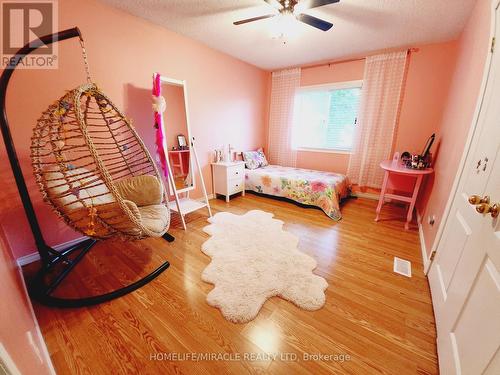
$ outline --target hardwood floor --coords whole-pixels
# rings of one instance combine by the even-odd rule
[[[404,232],[404,215],[402,207],[388,205],[383,208],[381,222],[374,223],[376,202],[364,199],[349,200],[342,207],[343,221],[335,223],[319,210],[300,208],[293,204],[249,194],[245,197],[236,197],[227,204],[221,200],[211,200],[213,211],[230,211],[239,215],[251,209],[261,209],[272,213],[285,222],[285,229],[300,237],[300,249],[318,260],[316,273],[326,278],[329,284],[325,307],[315,312],[305,311],[277,297],[268,300],[255,320],[246,324],[234,324],[225,320],[218,310],[209,306],[204,300],[212,286],[201,281],[200,274],[210,259],[200,251],[200,246],[208,237],[201,229],[207,224],[204,212],[188,215],[188,231],[184,232],[176,221],[170,231],[177,239],[170,244],[161,239],[149,239],[134,243],[109,242],[98,244],[60,287],[59,296],[102,292],[132,280],[139,274],[145,274],[168,258],[171,267],[155,280],[138,291],[111,302],[88,308],[66,310],[49,308],[35,303],[34,307],[51,356],[58,374],[237,374],[254,373],[287,374],[437,374],[436,335],[428,282],[423,274],[417,228]],[[393,273],[393,256],[411,260],[413,268],[413,278],[407,278]],[[183,353],[215,353],[227,353],[231,360],[182,360]],[[304,353],[332,355],[328,358],[304,360]],[[278,358],[249,358],[264,353],[278,353]],[[167,358],[167,353],[176,353],[180,358]]]

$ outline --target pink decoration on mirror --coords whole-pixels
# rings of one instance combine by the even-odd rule
[[[162,116],[160,112],[154,110],[154,114],[156,133],[156,138],[157,152],[159,159],[160,164],[165,176],[168,177],[168,170],[166,162],[166,153],[163,144],[164,137],[163,130]],[[153,78],[153,96],[157,97],[161,97],[161,81],[159,73],[154,73]]]

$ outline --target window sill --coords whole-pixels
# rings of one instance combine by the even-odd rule
[[[306,152],[327,153],[338,154],[351,155],[352,153],[352,151],[341,150],[329,149],[325,149],[307,148],[298,148],[296,149],[297,151]]]

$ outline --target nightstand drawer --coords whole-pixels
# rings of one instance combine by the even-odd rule
[[[229,195],[231,195],[240,192],[244,189],[244,186],[243,179],[238,177],[227,181],[228,182],[227,191]]]
[[[241,165],[237,165],[227,168],[227,178],[228,180],[237,179],[243,179],[244,177],[244,166],[242,163]]]

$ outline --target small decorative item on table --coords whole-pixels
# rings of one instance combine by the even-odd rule
[[[179,148],[179,150],[185,150],[189,148],[185,137],[185,136],[181,134],[177,136]]]
[[[412,169],[425,169],[431,166],[432,160],[432,154],[430,153],[430,149],[434,142],[435,138],[435,134],[432,134],[427,141],[424,147],[422,154],[411,154],[407,151],[403,152],[401,155],[402,164],[407,168]]]

